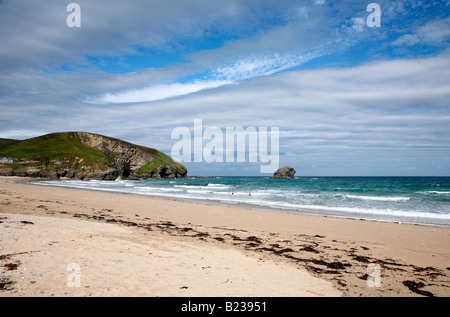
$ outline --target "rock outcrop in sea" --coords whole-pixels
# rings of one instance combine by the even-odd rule
[[[296,171],[291,167],[289,166],[285,166],[287,167],[283,167],[277,170],[271,178],[294,178],[295,176]]]

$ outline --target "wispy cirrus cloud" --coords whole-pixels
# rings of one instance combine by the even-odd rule
[[[106,93],[99,96],[85,98],[85,102],[93,104],[106,104],[125,103],[148,102],[176,97],[182,96],[198,92],[203,90],[217,88],[226,85],[232,84],[238,81],[262,76],[266,76],[281,72],[298,66],[320,55],[320,50],[301,54],[292,54],[268,56],[260,56],[254,57],[248,56],[200,75],[201,79],[185,82],[177,82],[163,85],[159,84],[142,88]]]
[[[298,66],[308,61],[321,55],[321,51],[318,50],[314,51],[301,54],[275,54],[272,56],[266,56],[254,57],[248,56],[216,69],[212,71],[212,77],[221,78],[234,81],[275,74]]]
[[[157,85],[143,88],[114,93],[107,93],[101,96],[96,97],[92,97],[85,99],[86,102],[92,104],[105,104],[128,103],[148,102],[172,98],[186,95],[208,89],[215,88],[232,83],[232,81],[220,80],[222,81],[197,81],[189,83],[177,83],[162,85]]]

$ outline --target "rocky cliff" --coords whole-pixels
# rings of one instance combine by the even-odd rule
[[[113,180],[119,177],[130,179],[163,178],[182,178],[187,176],[186,168],[163,153],[154,149],[133,144],[117,139],[97,134],[82,132],[67,132],[65,133],[55,133],[31,139],[5,144],[0,144],[0,156],[13,157],[19,161],[14,164],[0,166],[0,175],[8,175],[51,178],[89,179]]]

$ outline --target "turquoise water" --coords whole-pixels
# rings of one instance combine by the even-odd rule
[[[297,177],[293,179],[271,179],[267,177],[219,177],[207,178],[152,180],[80,181],[73,180],[38,182],[43,185],[64,186],[90,189],[122,192],[187,200],[230,205],[248,204],[249,207],[299,213],[304,213],[361,219],[450,226],[450,177]]]

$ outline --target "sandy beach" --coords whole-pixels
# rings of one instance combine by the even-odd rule
[[[203,296],[276,296],[291,297],[316,296],[450,296],[450,228],[334,218],[190,203],[143,196],[26,184],[27,179],[0,176],[0,297],[37,296]]]

